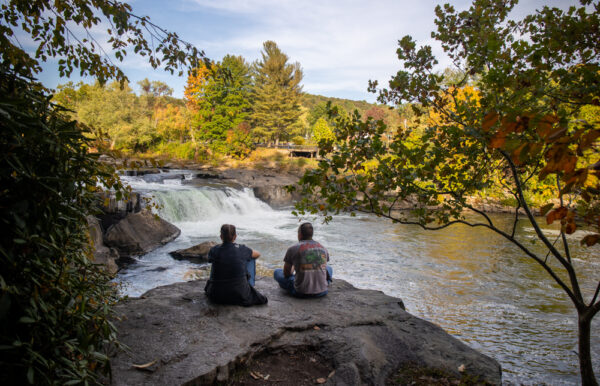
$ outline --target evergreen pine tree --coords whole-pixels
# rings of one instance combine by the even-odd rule
[[[191,73],[186,86],[185,95],[194,112],[193,125],[196,138],[209,143],[212,150],[222,153],[226,152],[226,141],[232,138],[233,133],[243,127],[242,131],[246,132],[249,125],[251,106],[252,80],[249,66],[241,56],[226,55],[221,62],[214,64],[209,68],[205,67],[197,69]]]
[[[255,80],[254,93],[254,110],[253,114],[254,128],[254,135],[268,141],[274,141],[278,143],[282,140],[286,140],[300,131],[301,125],[299,118],[301,114],[300,103],[302,92],[301,82],[303,74],[299,63],[289,64],[287,55],[283,53],[273,41],[266,41],[263,45],[262,60],[254,62],[254,76]]]

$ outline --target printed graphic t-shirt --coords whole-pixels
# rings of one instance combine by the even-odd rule
[[[313,240],[303,240],[288,249],[284,258],[284,262],[292,264],[295,270],[295,274],[294,285],[297,292],[303,294],[317,294],[326,291],[328,287],[326,269],[326,265],[329,260],[329,255],[326,249],[319,243]]]

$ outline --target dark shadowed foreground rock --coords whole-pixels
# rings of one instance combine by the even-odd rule
[[[168,253],[174,258],[180,260],[187,260],[194,263],[206,263],[208,260],[208,253],[213,246],[217,245],[217,243],[212,241],[207,241],[194,246],[189,248],[176,250]]]
[[[107,246],[116,248],[122,257],[145,254],[173,240],[180,235],[180,229],[168,222],[156,216],[147,210],[142,210],[141,212],[128,214],[125,218],[108,228],[104,237],[104,241]]]
[[[415,317],[403,310],[401,300],[373,290],[360,290],[341,280],[335,280],[328,295],[317,299],[298,299],[287,296],[271,278],[260,278],[257,282],[256,288],[270,299],[267,305],[247,308],[209,304],[203,292],[205,281],[195,281],[159,287],[148,292],[141,297],[124,301],[115,308],[120,319],[116,323],[120,340],[131,348],[128,352],[120,352],[111,359],[114,385],[189,385],[210,384],[216,381],[225,381],[236,368],[248,362],[254,355],[266,351],[289,350],[307,348],[316,349],[323,358],[329,358],[336,373],[327,381],[327,385],[383,385],[387,377],[402,364],[409,363],[440,369],[459,375],[459,366],[468,373],[495,384],[501,383],[501,370],[498,362],[472,349],[443,331],[440,327]],[[145,365],[145,369],[136,369],[132,365]]]

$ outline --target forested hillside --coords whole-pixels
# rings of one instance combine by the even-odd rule
[[[327,104],[338,107],[339,116],[350,117],[356,110],[362,118],[384,119],[391,128],[399,123],[397,110],[365,102],[307,94],[302,91],[302,70],[299,63],[289,63],[289,58],[271,41],[264,43],[261,60],[249,64],[242,56],[227,55],[219,62],[204,64],[189,73],[183,100],[172,97],[173,91],[167,84],[146,79],[135,85],[115,82],[106,84],[69,83],[59,86],[54,101],[72,110],[72,117],[85,124],[106,139],[110,148],[130,153],[202,160],[217,154],[243,158],[258,144],[294,143],[300,145],[317,143],[320,138],[331,136],[334,119],[328,117]]]

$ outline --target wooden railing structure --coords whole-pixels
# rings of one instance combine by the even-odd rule
[[[316,158],[318,154],[318,147],[316,146],[297,145],[291,144],[274,144],[270,145],[264,144],[256,144],[256,147],[267,148],[271,148],[280,150],[287,151],[290,157],[295,157]]]

